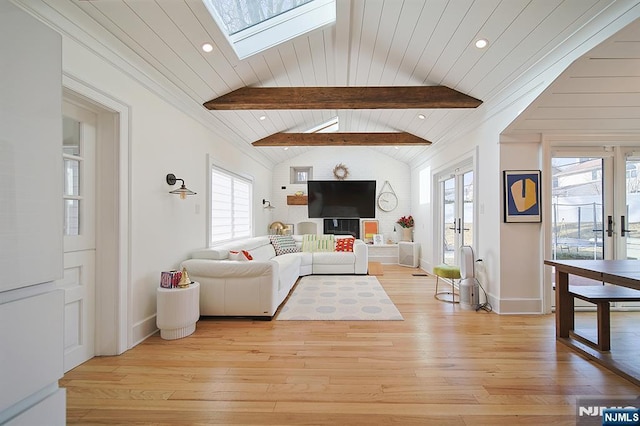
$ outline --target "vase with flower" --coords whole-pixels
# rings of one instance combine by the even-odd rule
[[[402,228],[402,237],[401,241],[411,241],[413,240],[412,236],[414,224],[414,218],[410,215],[408,216],[404,216],[397,220],[397,224]]]

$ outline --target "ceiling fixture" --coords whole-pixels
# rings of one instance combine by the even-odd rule
[[[418,114],[418,118],[422,120],[423,120],[427,117],[423,114]]]
[[[266,120],[267,117],[265,115],[261,115],[259,118],[260,121],[262,121]]]
[[[173,174],[166,174],[166,180],[167,184],[171,185],[175,185],[177,181],[182,181],[181,187],[175,190],[168,192],[171,194],[175,194],[179,195],[181,199],[186,199],[186,195],[196,195],[197,193],[191,190],[186,187],[183,179],[178,178]]]
[[[336,116],[325,122],[304,132],[306,133],[322,133],[337,132],[339,129],[339,118],[340,117]]]
[[[478,39],[475,43],[475,45],[478,49],[482,49],[488,46],[488,44],[489,44],[487,39],[481,38],[482,39]]]
[[[213,45],[210,43],[204,43],[201,47],[204,52],[209,53],[213,51]]]

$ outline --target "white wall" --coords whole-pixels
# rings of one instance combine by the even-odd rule
[[[261,163],[249,157],[221,139],[216,133],[185,113],[178,107],[98,55],[66,36],[63,40],[63,71],[87,86],[96,88],[102,93],[130,107],[129,199],[130,296],[132,336],[130,340],[134,345],[155,330],[156,292],[161,271],[176,268],[194,249],[206,246],[207,200],[207,153],[212,156],[213,161],[236,173],[253,177],[255,186],[255,226],[259,234],[267,225],[258,196],[271,190],[272,173]],[[176,188],[166,185],[165,178],[167,172],[185,180],[186,186],[198,193],[183,200],[167,192]]]
[[[517,116],[517,112],[533,99],[530,93],[514,104],[479,124],[468,133],[446,142],[446,150],[434,145],[422,163],[412,168],[413,194],[412,208],[419,215],[425,215],[430,230],[426,232],[416,232],[416,240],[422,245],[421,265],[428,273],[437,262],[435,240],[431,236],[438,220],[434,196],[437,183],[434,178],[444,170],[454,166],[464,159],[473,159],[475,163],[475,190],[477,214],[475,220],[474,250],[476,259],[483,259],[476,269],[476,275],[487,294],[494,311],[504,313],[527,312],[541,312],[542,300],[539,271],[542,267],[541,252],[536,244],[536,252],[528,251],[526,255],[521,254],[521,241],[530,241],[531,235],[521,236],[522,228],[509,226],[522,224],[502,224],[501,170],[515,168],[540,169],[537,155],[532,155],[533,144],[526,144],[527,150],[523,151],[521,145],[510,144],[511,149],[502,154],[506,144],[500,144],[500,132]],[[421,189],[418,183],[420,171],[427,169],[431,172],[430,202],[421,205],[419,196]],[[528,264],[526,271],[518,270],[524,261]],[[510,299],[505,306],[503,298]],[[536,267],[538,272],[530,273]],[[537,288],[537,293],[531,290]]]
[[[336,165],[342,163],[348,168],[349,172],[348,180],[376,180],[376,197],[387,180],[398,197],[398,207],[390,212],[384,212],[376,207],[376,218],[379,222],[379,229],[385,236],[385,240],[391,238],[395,223],[400,217],[412,214],[411,209],[411,178],[409,165],[393,159],[372,149],[361,147],[322,147],[313,150],[275,166],[273,174],[273,190],[269,199],[275,208],[268,215],[271,221],[279,221],[289,224],[296,224],[302,221],[308,221],[307,206],[286,206],[286,195],[292,195],[297,191],[303,191],[307,193],[306,185],[296,185],[290,184],[290,167],[298,167],[313,166],[313,180],[334,180],[333,170]],[[318,224],[318,231],[322,232],[322,219],[310,219]],[[281,189],[283,185],[287,189]]]
[[[543,308],[542,273],[543,256],[542,237],[543,233],[542,223],[500,223],[501,270],[501,278],[500,307],[501,311],[514,313],[519,312],[542,312]],[[500,149],[500,170],[541,170],[541,143],[502,143]],[[505,194],[501,194],[501,205]]]

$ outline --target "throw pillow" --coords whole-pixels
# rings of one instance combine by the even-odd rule
[[[335,250],[335,251],[340,252],[353,252],[353,247],[355,240],[355,238],[339,238],[341,239],[336,239]]]
[[[311,252],[315,250],[316,244],[317,235],[315,234],[305,234],[303,236],[301,250],[304,252]]]
[[[302,251],[311,252],[333,252],[335,249],[335,239],[333,234],[322,235],[310,234],[305,234],[303,237],[302,247]]]
[[[244,250],[240,251],[229,251],[229,260],[245,261],[249,260],[253,260],[252,256],[250,255],[248,251]]]
[[[295,241],[292,236],[288,235],[287,236],[275,235],[269,235],[270,240],[275,250],[276,255],[280,255],[288,253],[294,253],[298,251]]]

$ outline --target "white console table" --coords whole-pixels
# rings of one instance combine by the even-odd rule
[[[368,244],[368,260],[371,262],[378,262],[384,264],[398,264],[398,244],[390,244],[374,245]]]
[[[192,282],[189,287],[183,288],[165,288],[159,287],[157,290],[157,315],[156,322],[163,339],[171,340],[186,337],[194,332],[200,315],[199,310],[199,282]]]

